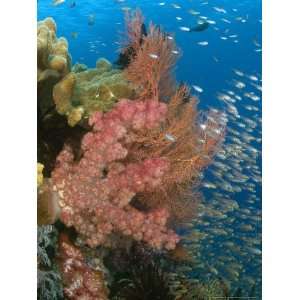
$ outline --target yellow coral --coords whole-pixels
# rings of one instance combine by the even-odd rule
[[[95,111],[109,111],[117,101],[122,98],[134,98],[134,88],[124,77],[122,71],[116,69],[112,69],[112,65],[105,59],[99,59],[95,68],[88,69],[84,71],[74,72],[70,72],[59,81],[53,88],[53,99],[58,113],[67,116],[68,120],[68,124],[72,127],[76,125],[81,119],[88,116]]]
[[[74,126],[81,120],[84,113],[84,109],[81,105],[80,107],[75,108],[71,110],[70,114],[68,116],[68,124],[72,127]]]
[[[37,163],[37,186],[40,187],[43,183],[43,173],[44,165],[40,163]]]
[[[45,20],[38,22],[37,37],[37,50],[38,72],[41,73],[46,72],[46,74],[49,74],[49,70],[57,71],[60,76],[66,75],[70,70],[71,58],[68,52],[68,43],[66,39],[62,37],[57,39],[56,34],[56,26],[55,21],[51,18],[46,18]],[[44,79],[46,75],[40,75],[39,78]]]
[[[63,114],[67,113],[71,108],[71,97],[73,92],[73,88],[75,84],[76,80],[75,74],[71,72],[62,79],[59,83],[54,86],[53,93],[53,99],[55,103],[58,113]]]

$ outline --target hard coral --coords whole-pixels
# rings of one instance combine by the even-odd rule
[[[104,300],[108,299],[108,291],[106,287],[103,274],[90,268],[85,262],[84,258],[79,248],[75,247],[69,240],[65,234],[61,234],[59,244],[59,264],[64,286],[64,293],[67,299],[74,300],[82,299],[91,300]]]
[[[120,70],[114,69],[108,61],[104,59],[99,59],[96,64],[96,68],[85,70],[78,72],[72,72],[63,78],[60,82],[56,84],[53,90],[53,97],[58,113],[65,115],[67,115],[69,125],[74,126],[81,120],[83,116],[89,116],[96,111],[107,111],[121,98],[129,98],[133,96],[134,92],[133,88],[125,78]]]
[[[53,189],[60,196],[61,220],[68,226],[74,226],[77,231],[86,237],[86,242],[93,247],[104,243],[108,235],[114,231],[130,236],[137,240],[142,240],[157,248],[173,249],[180,238],[173,231],[166,229],[166,223],[169,215],[167,210],[163,208],[144,213],[131,206],[130,202],[136,194],[145,191],[152,191],[162,183],[162,178],[168,169],[169,165],[167,160],[161,157],[154,157],[134,163],[125,163],[124,160],[128,153],[127,147],[134,142],[136,134],[142,130],[157,127],[166,116],[166,105],[152,100],[144,101],[132,101],[124,99],[117,104],[113,110],[105,114],[100,112],[94,113],[88,121],[94,130],[83,137],[81,148],[83,153],[79,162],[74,162],[74,155],[68,146],[58,155],[56,167],[52,173]]]

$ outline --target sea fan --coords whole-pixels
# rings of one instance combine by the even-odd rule
[[[157,100],[164,100],[168,99],[175,89],[175,81],[173,75],[173,71],[180,52],[176,47],[172,37],[163,32],[160,27],[150,23],[147,33],[144,23],[144,19],[140,12],[137,11],[127,16],[125,21],[127,26],[127,44],[121,51],[119,63],[125,67],[125,72],[127,79],[135,84],[138,88],[140,97],[145,99],[150,98]]]
[[[225,127],[222,123],[222,114],[215,111],[211,111],[204,115],[199,116],[197,109],[197,100],[190,96],[189,89],[186,85],[181,85],[174,94],[168,104],[168,109],[166,121],[160,127],[150,131],[143,131],[137,134],[136,141],[130,149],[128,159],[139,161],[149,157],[165,156],[169,161],[170,165],[169,171],[163,176],[163,184],[153,192],[149,193],[143,193],[139,195],[139,201],[150,208],[166,206],[176,221],[189,220],[196,215],[199,202],[200,195],[194,192],[199,184],[199,174],[207,165],[211,163],[214,155],[219,149],[224,136]]]

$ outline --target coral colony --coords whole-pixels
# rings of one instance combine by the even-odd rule
[[[180,238],[175,228],[194,217],[200,200],[195,190],[199,187],[199,174],[212,160],[224,137],[226,117],[214,109],[200,116],[197,110],[197,99],[191,95],[186,85],[177,86],[172,72],[179,53],[172,38],[151,23],[147,32],[141,12],[137,11],[126,16],[127,36],[115,67],[104,58],[97,61],[96,68],[90,69],[83,65],[72,65],[66,39],[56,37],[56,25],[53,19],[48,18],[38,24],[38,225],[53,224],[60,233],[56,257],[66,299],[108,299],[107,277],[104,272],[103,262],[98,259],[96,265],[88,263],[85,252],[116,248],[123,249],[125,239],[127,244],[137,243],[158,252],[168,252],[177,248]]]
[[[167,105],[153,100],[137,101],[121,100],[112,111],[107,113],[95,112],[89,119],[89,123],[94,130],[84,135],[81,146],[83,155],[79,162],[74,163],[74,157],[70,148],[66,147],[57,158],[57,167],[52,171],[53,191],[58,193],[61,210],[60,219],[68,226],[74,226],[77,231],[87,237],[86,241],[89,246],[94,247],[104,243],[106,236],[112,232],[118,231],[125,235],[130,235],[136,240],[143,240],[149,243],[151,247],[173,249],[179,240],[178,236],[172,231],[165,228],[168,212],[163,207],[148,213],[142,213],[130,205],[132,198],[138,193],[154,190],[161,182],[161,178],[169,166],[169,162],[161,157],[147,159],[138,163],[120,163],[126,158],[128,151],[126,146],[134,142],[134,132],[145,129],[150,129],[158,125],[165,117]]]

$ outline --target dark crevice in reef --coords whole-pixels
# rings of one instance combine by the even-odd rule
[[[68,125],[66,117],[59,115],[56,111],[54,107],[50,107],[47,111],[43,113],[38,100],[37,127],[37,139],[38,143],[37,154],[37,160],[44,165],[44,177],[50,177],[52,169],[54,169],[56,158],[59,153],[62,149],[65,143],[71,146],[74,152],[76,158],[80,158],[80,145],[82,137],[88,130],[80,126],[71,127]]]

